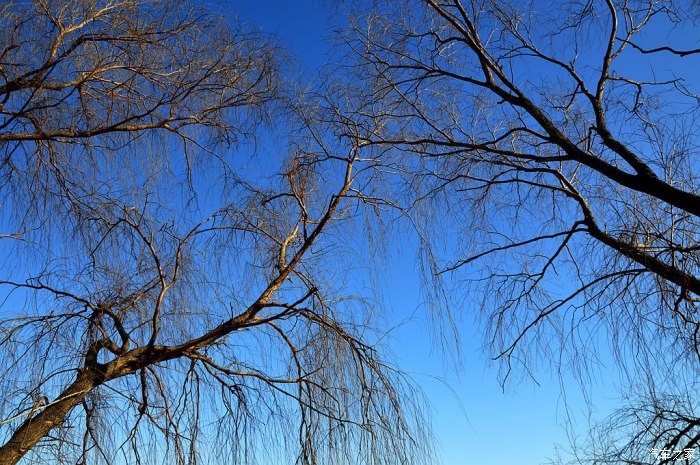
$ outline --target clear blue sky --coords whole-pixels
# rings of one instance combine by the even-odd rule
[[[390,251],[392,272],[385,278],[385,303],[394,321],[403,323],[391,332],[390,343],[400,366],[411,374],[431,402],[434,434],[438,442],[439,464],[452,465],[488,463],[494,465],[537,465],[554,456],[556,442],[568,448],[569,443],[563,427],[567,420],[566,408],[575,413],[579,433],[586,434],[588,408],[573,379],[565,379],[566,395],[562,393],[559,379],[545,372],[534,373],[537,382],[526,380],[507,384],[504,392],[498,382],[496,369],[487,363],[486,355],[480,349],[482,335],[477,332],[468,316],[460,322],[459,328],[462,344],[462,363],[460,369],[455,369],[452,358],[441,353],[440,345],[435,343],[421,293],[414,249],[403,250],[399,243]],[[304,76],[312,76],[318,72],[333,41],[332,28],[343,20],[329,3],[316,0],[211,0],[219,12],[254,24],[262,31],[276,35],[279,44],[287,50]],[[593,412],[598,418],[608,414],[614,405],[612,384],[591,387],[599,412]]]

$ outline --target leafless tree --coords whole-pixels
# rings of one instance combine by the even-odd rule
[[[401,177],[406,208],[423,221],[422,238],[434,257],[434,276],[444,282],[454,276],[460,292],[479,296],[487,343],[508,376],[514,367],[529,369],[537,365],[573,372],[582,378],[596,368],[597,360],[610,349],[629,386],[630,409],[603,426],[606,448],[599,444],[580,460],[593,463],[659,463],[649,449],[687,450],[700,445],[700,423],[696,393],[700,378],[700,321],[697,314],[700,295],[700,208],[697,124],[697,45],[696,5],[691,2],[644,0],[597,0],[577,2],[425,0],[382,4],[373,12],[359,18],[346,38],[352,65],[347,68],[368,104],[353,113],[358,125],[381,119],[383,131],[363,134],[366,143],[384,152],[378,162],[386,179]],[[429,232],[438,221],[443,233]]]
[[[330,124],[342,112],[331,97],[289,107],[286,121],[274,121],[297,132],[296,142],[261,161],[239,145],[269,113],[267,105],[280,96],[276,51],[262,36],[232,27],[188,1],[131,0],[5,1],[0,8],[0,190],[2,197],[0,352],[0,463],[251,463],[268,460],[278,463],[419,463],[426,456],[419,396],[374,346],[378,339],[371,306],[345,298],[333,282],[343,250],[336,247],[343,227],[351,224],[359,205],[367,203],[356,180],[364,176],[363,142],[350,134],[332,134]]]

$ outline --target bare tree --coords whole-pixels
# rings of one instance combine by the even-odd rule
[[[700,420],[697,409],[697,387],[700,380],[700,321],[697,314],[700,295],[700,208],[697,124],[697,74],[685,68],[698,59],[695,4],[671,1],[506,2],[498,1],[426,0],[384,6],[358,20],[346,40],[351,52],[353,78],[364,87],[366,105],[353,114],[357,122],[383,120],[381,132],[364,134],[365,142],[382,151],[382,172],[402,177],[406,206],[424,221],[423,241],[434,256],[434,277],[444,280],[454,276],[460,292],[479,292],[487,343],[508,376],[515,367],[549,366],[584,376],[596,367],[597,358],[611,348],[630,388],[628,415],[616,414],[604,429],[605,447],[599,443],[580,459],[592,463],[659,463],[650,450],[689,450],[700,445]],[[429,233],[437,220],[447,233]]]
[[[363,142],[353,135],[330,133],[331,124],[342,112],[330,98],[293,106],[286,124],[297,133],[296,143],[261,162],[233,143],[246,137],[266,115],[266,105],[279,96],[276,50],[262,37],[230,26],[188,2],[149,0],[75,0],[60,2],[38,0],[5,2],[0,9],[0,137],[2,213],[2,307],[0,317],[0,463],[252,463],[259,459],[303,463],[418,463],[426,456],[419,398],[406,381],[378,352],[372,309],[343,297],[328,275],[338,264],[339,227],[351,224],[358,210],[347,207],[367,203],[355,181],[364,174]]]

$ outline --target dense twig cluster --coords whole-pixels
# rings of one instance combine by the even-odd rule
[[[353,137],[329,138],[320,115],[338,113],[330,101],[295,105],[286,111],[297,134],[291,156],[271,158],[256,171],[247,168],[244,145],[234,158],[232,143],[245,138],[267,116],[270,102],[282,105],[276,50],[262,36],[232,27],[188,1],[134,0],[79,0],[61,1],[5,2],[0,9],[0,192],[4,201],[2,251],[5,269],[0,277],[3,295],[0,326],[0,464],[41,461],[56,463],[252,463],[259,460],[306,463],[405,463],[423,456],[420,404],[404,378],[381,358],[367,329],[375,327],[360,306],[336,301],[314,263],[329,259],[323,251],[333,248],[331,225],[348,218],[347,203],[360,192],[354,182],[362,169],[362,143]]]
[[[663,406],[668,399],[690,398],[700,373],[700,236],[700,202],[696,140],[697,84],[683,69],[684,61],[698,57],[693,43],[684,48],[676,42],[694,36],[693,6],[682,2],[613,0],[563,3],[438,0],[401,3],[400,12],[388,6],[359,20],[346,42],[354,51],[353,71],[373,105],[355,113],[358,121],[376,118],[386,121],[380,133],[365,136],[367,143],[384,150],[384,168],[403,177],[410,202],[404,206],[423,218],[429,232],[438,220],[457,238],[454,242],[424,231],[425,244],[436,254],[435,276],[457,276],[460,293],[478,291],[482,296],[483,320],[489,325],[486,338],[495,358],[503,360],[506,374],[522,362],[526,368],[545,358],[561,370],[570,367],[582,374],[598,357],[596,341],[608,340],[621,366],[648,388],[635,402],[647,407],[635,408],[636,432],[606,430],[609,436],[628,439],[637,446],[605,452],[610,463],[648,463],[656,459],[645,453],[649,448],[693,448],[700,442],[693,404],[680,409]],[[604,456],[586,457],[597,464]],[[675,375],[684,381],[667,382]]]

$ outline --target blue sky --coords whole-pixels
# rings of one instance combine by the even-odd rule
[[[573,422],[569,431],[583,435],[588,432],[589,422],[605,418],[617,405],[619,376],[608,354],[602,353],[603,366],[582,392],[573,376],[565,372],[563,378],[544,367],[538,367],[531,378],[513,377],[504,387],[499,383],[498,372],[482,349],[483,335],[476,327],[472,317],[476,310],[475,303],[461,295],[454,296],[453,302],[460,339],[461,358],[445,352],[438,339],[427,300],[422,290],[416,248],[410,238],[401,238],[388,245],[385,262],[387,269],[376,281],[381,287],[377,292],[387,316],[386,328],[392,328],[385,340],[396,362],[421,388],[430,404],[439,463],[446,465],[488,463],[494,465],[539,465],[554,456],[556,444],[568,448],[567,422]],[[292,68],[311,82],[320,71],[326,56],[333,44],[333,26],[342,23],[342,8],[327,0],[199,0],[224,15],[244,21],[275,37],[278,44],[288,52]],[[286,147],[278,147],[279,140],[260,140],[257,149],[264,156],[247,164],[251,170],[264,169],[266,151],[286,152]],[[680,72],[698,75],[700,60],[688,61],[693,65],[681,70],[674,67],[674,60],[670,60],[652,71],[673,75]],[[636,63],[622,62],[622,66],[638,66],[640,74],[652,69]],[[596,399],[594,411],[585,399],[586,395]]]
[[[563,391],[560,379],[545,370],[534,373],[534,379],[519,379],[509,382],[504,388],[499,384],[496,367],[490,365],[481,347],[483,338],[469,316],[469,308],[461,309],[465,317],[459,321],[462,355],[460,362],[442,352],[440,344],[436,343],[420,287],[420,278],[417,271],[415,250],[396,244],[389,253],[392,273],[388,273],[383,282],[384,303],[391,319],[400,324],[390,333],[389,343],[401,368],[409,372],[430,400],[434,430],[440,463],[447,465],[486,463],[497,465],[539,465],[554,456],[557,443],[567,448],[570,444],[564,427],[568,420],[573,420],[575,432],[582,434],[587,432],[589,419],[599,419],[609,414],[615,405],[614,377],[601,373],[598,381],[588,386],[589,393],[596,397],[596,410],[591,412],[575,380],[566,374],[563,383],[567,388]],[[302,75],[312,77],[319,71],[333,42],[332,26],[343,20],[328,2],[317,1],[268,0],[264,2],[249,0],[214,0],[215,8],[223,14],[237,17],[276,37],[279,44],[288,51]]]

